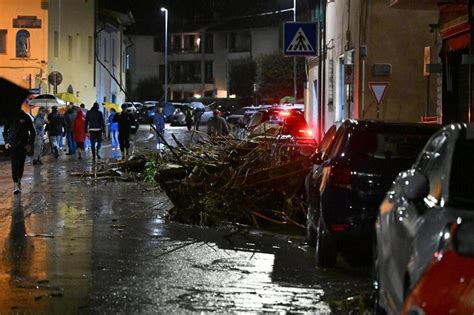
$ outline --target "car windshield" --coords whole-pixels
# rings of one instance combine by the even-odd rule
[[[474,196],[473,192],[474,182],[474,140],[459,139],[455,149],[452,163],[452,167],[450,181],[449,199],[453,206],[470,209],[474,209]]]
[[[415,159],[420,152],[432,133],[422,129],[417,130],[412,128],[409,130],[403,130],[403,128],[391,128],[387,130],[381,128],[377,129],[369,128],[355,129],[355,131],[351,136],[349,143],[349,150],[354,153],[371,157],[377,159]]]

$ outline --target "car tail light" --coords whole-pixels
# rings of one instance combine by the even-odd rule
[[[351,184],[352,178],[352,174],[351,170],[342,168],[334,168],[333,166],[331,173],[331,178],[334,183],[338,185],[347,186]]]
[[[331,231],[336,232],[343,232],[347,229],[349,225],[347,224],[334,224],[330,225],[330,227]]]
[[[310,129],[301,129],[300,128],[299,133],[305,136],[310,137],[312,138],[314,135],[313,131]]]
[[[279,111],[279,116],[285,118],[289,117],[291,114],[289,111],[281,111],[280,113]]]

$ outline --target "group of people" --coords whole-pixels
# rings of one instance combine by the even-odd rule
[[[101,158],[100,151],[104,134],[106,129],[103,114],[99,109],[99,105],[96,101],[90,110],[86,110],[83,103],[79,108],[69,105],[65,113],[61,114],[56,107],[51,107],[51,112],[46,108],[40,108],[33,121],[29,115],[22,111],[13,119],[11,123],[5,126],[4,135],[6,149],[10,150],[12,173],[15,194],[21,192],[21,179],[23,175],[25,161],[27,155],[33,155],[33,165],[39,165],[43,164],[41,160],[43,153],[44,141],[46,134],[49,139],[53,157],[58,158],[63,139],[65,136],[68,149],[67,155],[77,155],[77,159],[82,159],[85,149],[86,140],[89,139],[93,162]],[[124,104],[120,113],[112,110],[108,120],[112,143],[119,144],[122,158],[126,158],[129,154],[131,130],[136,124],[135,119]],[[219,111],[215,110],[208,123],[207,133],[211,136],[229,135],[229,129],[224,118],[220,117]],[[164,142],[165,118],[162,107],[157,107],[153,124],[157,137],[159,149]]]

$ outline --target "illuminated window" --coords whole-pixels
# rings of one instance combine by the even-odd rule
[[[29,58],[30,56],[30,33],[26,30],[21,30],[17,32],[16,39],[16,57],[21,58]]]

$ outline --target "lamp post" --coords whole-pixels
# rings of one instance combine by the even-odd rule
[[[164,98],[165,104],[168,100],[168,46],[168,11],[166,8],[162,7],[160,12],[164,12],[165,16],[165,35],[164,44],[165,72],[165,77],[164,75],[165,85]]]

